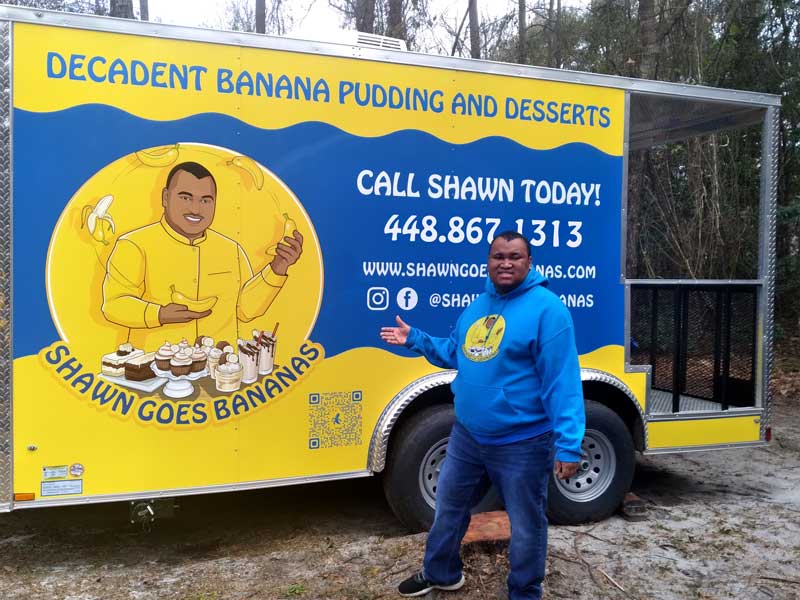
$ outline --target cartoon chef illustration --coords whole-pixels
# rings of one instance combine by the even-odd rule
[[[129,329],[128,341],[138,348],[153,348],[168,340],[185,338],[191,340],[201,335],[232,341],[237,339],[237,320],[247,322],[265,314],[287,280],[287,269],[297,262],[302,253],[303,237],[297,230],[282,239],[274,250],[275,256],[267,266],[255,274],[244,250],[237,242],[211,229],[217,205],[217,186],[213,175],[198,162],[184,162],[175,166],[168,174],[162,193],[163,216],[159,221],[131,231],[119,237],[108,259],[103,284],[102,312],[107,320]]]
[[[487,360],[496,355],[501,341],[502,341],[505,327],[505,322],[501,315],[493,314],[484,317],[478,320],[469,327],[465,341],[464,350],[468,355],[473,357],[477,360]]]

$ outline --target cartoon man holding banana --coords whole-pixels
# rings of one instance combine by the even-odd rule
[[[211,229],[216,207],[217,191],[215,179],[207,169],[198,163],[184,162],[171,169],[162,193],[163,216],[160,221],[129,232],[118,239],[107,263],[103,287],[103,313],[110,322],[129,328],[129,340],[136,348],[155,349],[166,340],[195,339],[199,334],[233,342],[238,338],[237,321],[248,322],[266,312],[286,281],[288,268],[297,262],[302,252],[303,236],[295,230],[278,244],[271,263],[254,275],[245,251],[237,242]]]

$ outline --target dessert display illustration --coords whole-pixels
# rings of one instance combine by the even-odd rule
[[[139,355],[124,364],[124,376],[126,380],[133,381],[146,381],[155,378],[155,373],[151,367],[154,362],[155,356],[154,352]]]
[[[274,367],[274,362],[277,330],[278,324],[272,332],[253,330],[252,334],[258,348],[258,375],[267,375],[271,373]]]
[[[210,336],[198,336],[192,346],[185,338],[176,343],[166,341],[159,347],[150,351],[135,348],[129,343],[121,344],[115,352],[104,355],[101,362],[101,377],[119,385],[142,391],[153,392],[163,386],[162,392],[167,398],[179,399],[192,395],[195,391],[193,383],[205,378],[215,380],[215,391],[226,393],[238,391],[242,386],[254,383],[262,376],[270,374],[274,370],[278,323],[271,332],[256,329],[252,330],[252,339],[236,339],[236,347],[224,339],[217,342]]]
[[[102,357],[101,373],[105,375],[116,377],[120,377],[124,375],[125,367],[125,363],[138,356],[144,354],[143,350],[136,349],[129,343],[125,343],[120,345],[116,352],[107,354]]]
[[[231,353],[224,353],[221,358],[220,363],[216,369],[216,389],[220,392],[233,392],[239,390],[242,382],[243,370],[242,366],[239,362],[239,356]]]
[[[240,361],[243,370],[242,377],[242,383],[249,384],[255,382],[258,377],[258,357],[259,351],[257,346],[252,342],[244,340],[239,340],[238,346]]]

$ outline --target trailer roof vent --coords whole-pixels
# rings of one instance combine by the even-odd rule
[[[399,51],[408,51],[405,40],[374,34],[336,28],[328,29],[322,32],[301,28],[287,34],[287,37],[323,42],[378,49],[383,49]]]
[[[407,46],[405,40],[380,35],[361,32],[351,32],[356,36],[355,45],[379,49],[387,49],[401,51],[407,51]]]

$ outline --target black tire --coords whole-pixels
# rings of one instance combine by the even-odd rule
[[[433,523],[435,507],[435,486],[438,473],[445,458],[446,446],[454,420],[453,406],[448,404],[430,406],[410,417],[392,437],[383,478],[384,493],[393,512],[408,529],[414,532],[427,531]],[[472,511],[481,512],[500,508],[497,494],[492,487]]]
[[[609,408],[595,401],[586,400],[586,433],[583,441],[581,466],[575,477],[565,481],[557,481],[554,475],[550,478],[548,494],[548,517],[553,524],[572,525],[606,519],[618,509],[630,487],[635,468],[635,458],[633,442],[630,433],[622,419]]]

